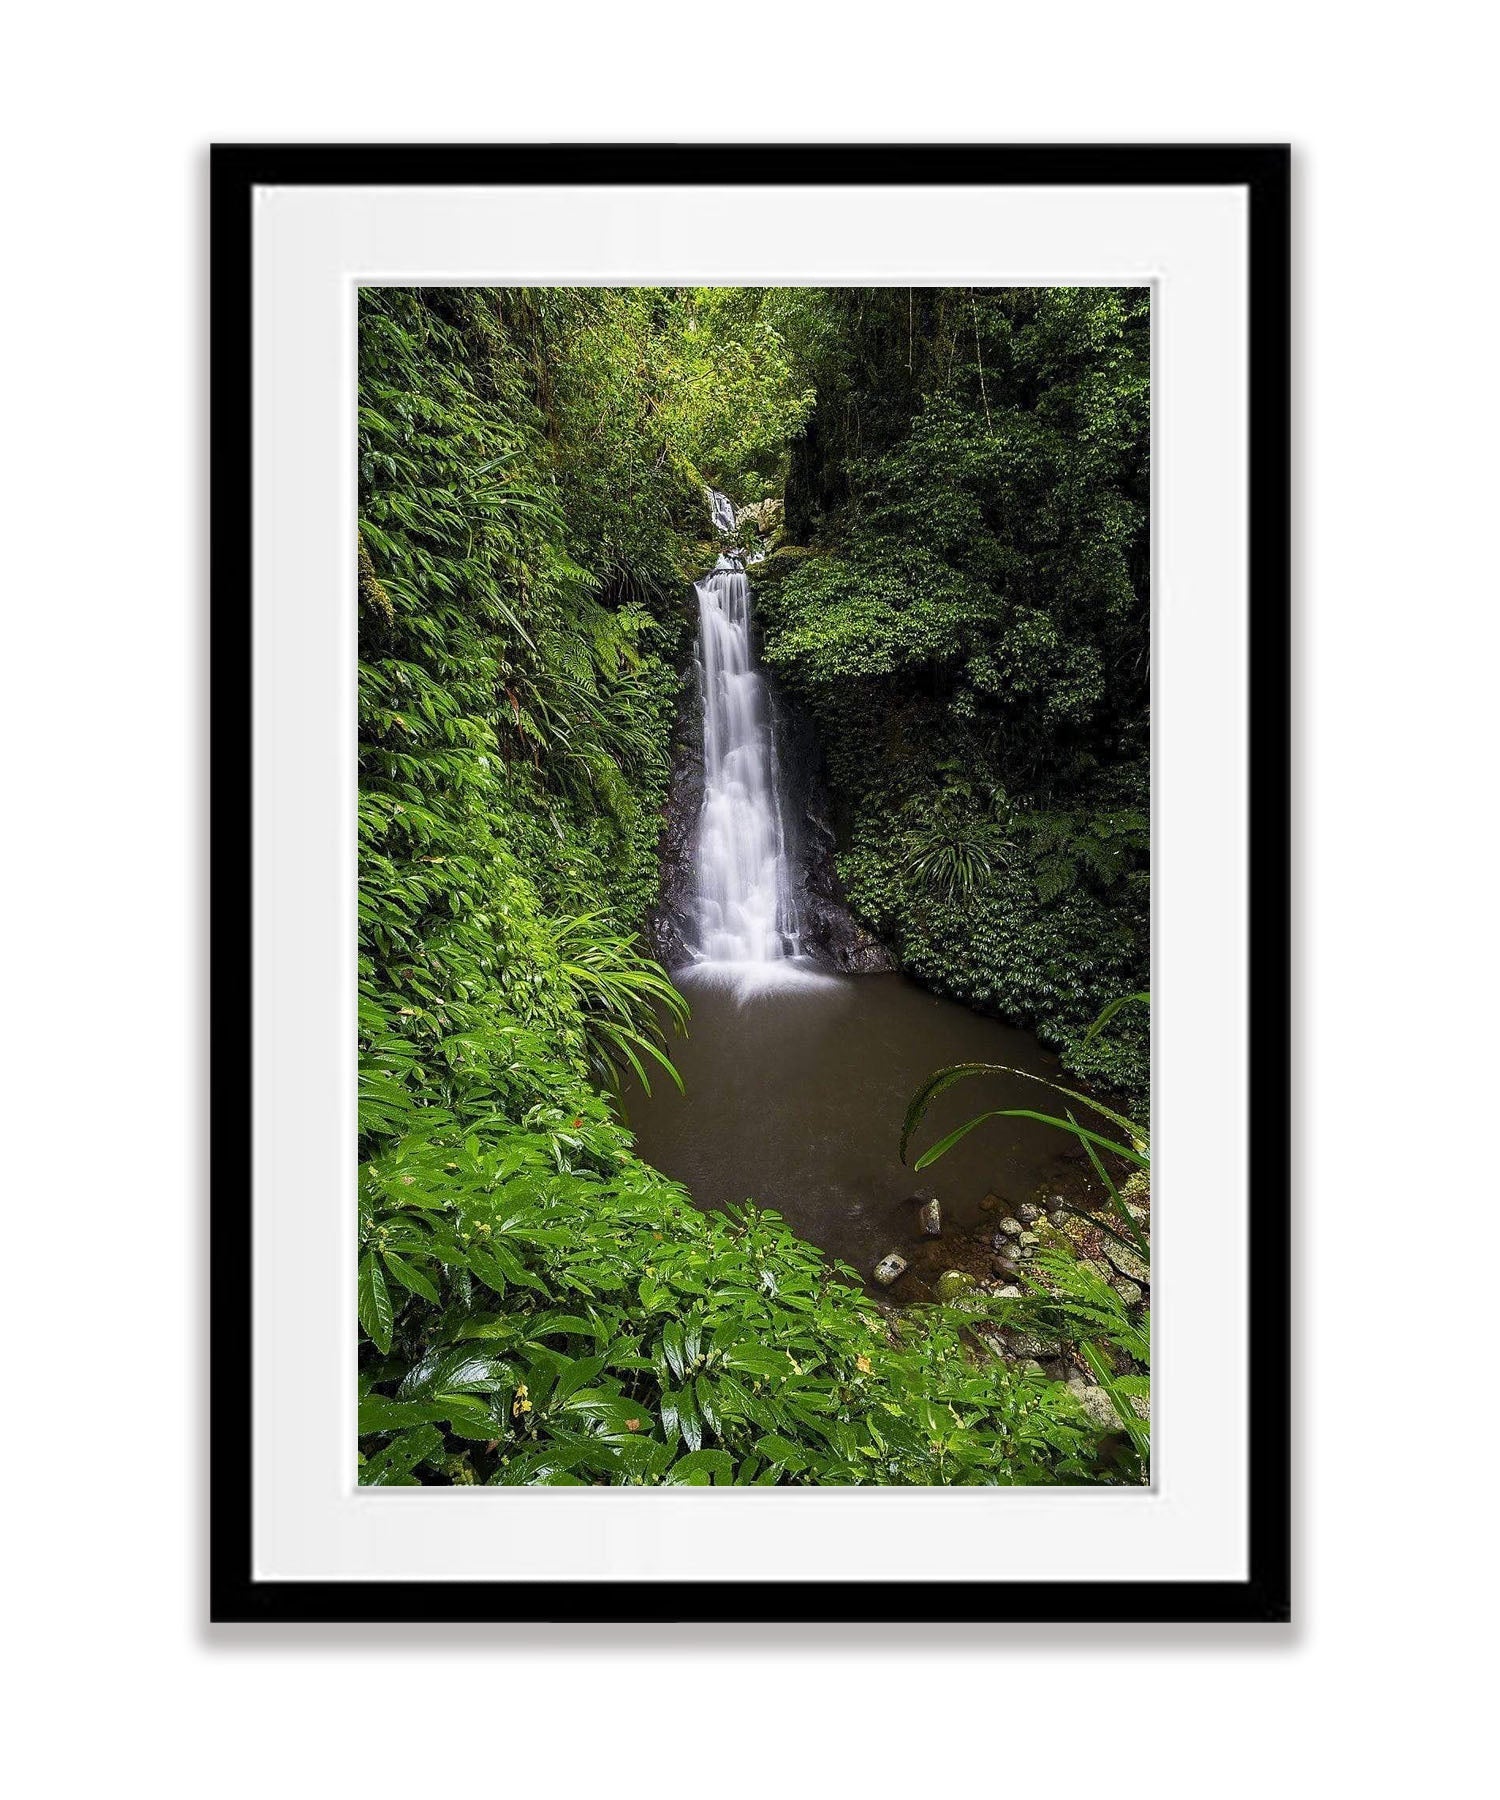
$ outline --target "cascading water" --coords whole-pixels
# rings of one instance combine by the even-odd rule
[[[723,534],[728,535],[734,532],[736,523],[733,506],[726,495],[717,490],[710,490],[711,506],[715,527]]]
[[[698,668],[703,704],[704,792],[694,851],[693,937],[689,945],[695,964],[721,969],[743,987],[769,985],[802,978],[793,965],[801,950],[768,685],[752,656],[749,583],[737,556],[726,554],[696,587],[699,607]],[[723,493],[712,493],[714,523],[726,536],[735,530],[734,510]]]

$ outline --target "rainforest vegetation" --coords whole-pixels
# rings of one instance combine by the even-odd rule
[[[359,333],[360,1479],[367,1483],[1031,1483],[1143,1480],[1150,1316],[1046,1228],[1019,1298],[958,1291],[944,1304],[882,1309],[853,1276],[756,1204],[709,1212],[637,1154],[617,1095],[623,1082],[673,1082],[672,1036],[688,1009],[645,941],[694,624],[688,586],[718,555],[705,489],[722,489],[738,507],[767,664],[817,735],[836,829],[838,873],[856,916],[923,985],[1036,1031],[1084,1088],[1039,1092],[1037,1107],[1084,1146],[1112,1207],[1107,1234],[1145,1258],[1147,1008],[1113,1004],[1148,987],[1148,322],[1144,290],[365,290]],[[995,1325],[1077,1344],[1107,1406],[983,1344]],[[919,1135],[928,1095],[916,1095],[906,1129]]]

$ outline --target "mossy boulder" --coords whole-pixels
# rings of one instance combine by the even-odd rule
[[[936,1295],[939,1300],[946,1303],[956,1300],[976,1287],[975,1277],[963,1271],[950,1269],[940,1275],[936,1284]]]

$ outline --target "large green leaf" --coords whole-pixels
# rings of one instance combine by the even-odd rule
[[[699,1449],[679,1458],[669,1466],[664,1479],[669,1484],[710,1485],[730,1485],[734,1477],[734,1460],[727,1452],[714,1449]]]
[[[960,1081],[983,1075],[1015,1076],[1051,1088],[1095,1112],[1123,1130],[1132,1144],[1144,1137],[1142,1128],[1121,1114],[1076,1090],[1010,1065],[974,1062],[949,1066],[934,1073],[917,1090],[908,1104],[900,1135],[899,1150],[901,1160],[905,1162],[910,1139],[932,1101]],[[985,1116],[1032,1117],[1062,1125],[1054,1116],[1017,1110],[1008,1110]],[[1135,1161],[1145,1162],[1148,1158],[1138,1150],[1128,1152]],[[949,1145],[963,1134],[961,1130],[944,1141]],[[923,1161],[933,1160],[931,1151]],[[1096,1142],[1110,1143],[1097,1137]]]
[[[360,1435],[406,1430],[418,1425],[445,1420],[449,1413],[443,1405],[425,1401],[399,1401],[376,1395],[369,1395],[360,1402],[358,1427]]]
[[[975,1116],[930,1147],[914,1165],[914,1172],[920,1172],[938,1160],[968,1133],[988,1120],[998,1118],[1023,1118],[1054,1125],[1060,1129],[1070,1131],[1086,1144],[1096,1144],[1140,1166],[1146,1166],[1146,1160],[1133,1147],[1104,1137],[1056,1116],[1022,1108],[992,1110]]]
[[[425,1425],[394,1438],[379,1454],[361,1466],[359,1476],[362,1485],[411,1485],[414,1480],[412,1471],[420,1464],[434,1459],[443,1453],[442,1435],[432,1425]]]
[[[427,1276],[391,1249],[382,1250],[382,1257],[387,1271],[405,1288],[434,1304],[438,1303],[439,1295],[435,1286]]]
[[[360,1261],[358,1283],[358,1314],[363,1329],[382,1353],[389,1351],[392,1341],[394,1317],[392,1304],[383,1272],[373,1253],[368,1251]]]
[[[793,1371],[792,1361],[785,1351],[751,1343],[735,1343],[726,1347],[722,1353],[725,1366],[760,1379],[778,1380],[788,1377]]]
[[[655,1422],[650,1410],[640,1403],[618,1394],[596,1389],[586,1389],[569,1395],[562,1408],[565,1412],[592,1421],[607,1433],[649,1434]]]

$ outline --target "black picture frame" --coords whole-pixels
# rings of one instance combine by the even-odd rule
[[[1290,1619],[1289,990],[1290,156],[1287,145],[510,145],[234,145],[214,145],[211,155],[212,979],[214,998],[210,1319],[210,1617],[212,1622],[954,1622],[1282,1622]],[[1249,1230],[1248,1575],[1244,1581],[766,1581],[263,1581],[252,1573],[251,1412],[251,1174],[244,1113],[252,1066],[242,1001],[250,959],[250,620],[252,199],[257,186],[562,185],[797,185],[1240,186],[1249,198],[1249,1023],[1247,1116],[1253,1119],[1248,1174],[1255,1205]]]

